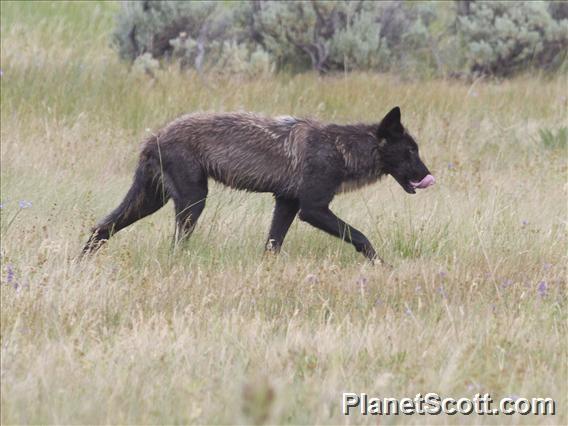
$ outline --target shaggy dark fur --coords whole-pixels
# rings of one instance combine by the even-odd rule
[[[177,238],[189,237],[205,207],[209,177],[233,188],[257,192],[271,192],[275,195],[276,204],[266,246],[267,250],[278,252],[292,222],[299,211],[299,218],[324,231],[350,242],[370,260],[379,259],[367,237],[334,215],[328,206],[337,192],[352,190],[374,182],[386,174],[391,174],[407,192],[414,193],[415,182],[419,182],[430,173],[419,157],[416,142],[404,129],[400,121],[400,109],[396,107],[388,113],[380,123],[347,125],[325,124],[313,120],[288,117],[267,118],[247,113],[205,114],[189,114],[173,121],[148,139],[142,151],[133,184],[122,203],[93,229],[93,233],[84,248],[85,253],[95,250],[115,233],[138,220],[157,211],[172,197],[176,206]]]

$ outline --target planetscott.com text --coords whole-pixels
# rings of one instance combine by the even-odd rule
[[[488,393],[482,394],[477,393],[471,398],[453,398],[449,397],[443,398],[435,393],[418,394],[412,398],[404,398],[372,397],[364,393],[344,392],[342,398],[342,414],[347,415],[436,415],[444,414],[451,415],[461,414],[466,415],[511,415],[515,414],[524,415],[555,415],[556,409],[556,401],[551,398],[535,398],[505,397],[496,401]]]

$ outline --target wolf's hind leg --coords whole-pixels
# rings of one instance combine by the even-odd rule
[[[268,252],[278,253],[283,243],[285,237],[291,225],[299,210],[299,200],[295,199],[288,199],[277,196],[272,222],[267,241],[265,245],[265,250]]]
[[[169,197],[165,190],[161,178],[153,178],[146,164],[141,164],[137,169],[133,183],[125,198],[118,207],[94,227],[91,235],[83,250],[83,254],[87,254],[95,251],[106,241],[113,235],[122,229],[147,216],[157,211],[168,201]]]
[[[171,179],[174,187],[172,196],[175,205],[176,221],[176,233],[175,240],[178,242],[189,237],[192,233],[205,206],[208,189],[207,174],[195,164],[188,168],[186,163],[182,167],[181,163],[174,172],[170,172]]]
[[[176,241],[180,241],[189,237],[192,233],[205,206],[207,193],[207,189],[202,187],[197,187],[191,186],[193,189],[193,196],[185,198],[174,199],[176,216]]]

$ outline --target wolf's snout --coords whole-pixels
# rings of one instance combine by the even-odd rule
[[[429,174],[423,178],[420,182],[410,182],[413,187],[414,188],[418,188],[422,189],[426,188],[435,184],[435,178],[430,174]]]

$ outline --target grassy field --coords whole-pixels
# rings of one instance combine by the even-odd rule
[[[164,68],[154,78],[130,72],[108,45],[116,5],[111,3],[1,3],[1,424],[46,423],[210,423],[407,424],[564,424],[568,422],[566,281],[567,267],[567,153],[565,143],[540,135],[568,126],[568,89],[565,78],[524,77],[504,82],[405,81],[395,76],[358,74],[318,77],[314,75],[282,76],[253,80],[203,78]],[[418,137],[423,159],[438,180],[437,186],[409,197],[391,178],[355,193],[339,196],[331,206],[337,214],[367,234],[392,270],[370,266],[350,246],[296,221],[279,258],[263,258],[263,245],[271,218],[271,195],[236,192],[213,184],[206,209],[188,246],[172,248],[173,205],[118,234],[96,257],[80,263],[75,261],[92,225],[117,205],[129,187],[141,142],[148,131],[187,111],[251,110],[267,114],[291,114],[338,122],[377,121],[394,105],[401,105],[404,123]],[[558,401],[556,416],[344,417],[339,404],[344,390],[385,397],[409,397],[430,392],[454,398],[488,392],[493,397],[552,397]]]

